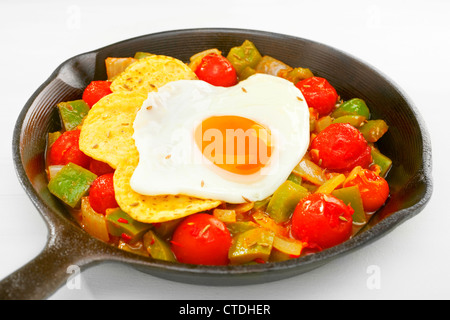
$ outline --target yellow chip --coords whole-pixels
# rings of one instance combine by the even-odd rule
[[[111,167],[116,168],[123,159],[128,157],[129,153],[138,154],[132,137],[133,133],[133,124],[136,114],[146,99],[146,95],[136,92],[117,92],[104,97],[93,106],[84,121],[82,126],[79,143],[80,150],[92,158],[108,163]]]
[[[180,218],[199,212],[215,208],[223,202],[216,200],[199,199],[183,195],[173,195],[147,196],[136,193],[130,186],[130,180],[139,160],[138,156],[128,157],[128,158],[119,165],[114,174],[114,187],[117,201],[122,210],[126,212],[134,219],[146,223],[156,223],[163,222]]]
[[[134,91],[140,91],[146,93],[153,91],[169,82],[179,80],[193,80],[197,79],[195,73],[184,63],[176,58],[159,55],[155,55],[140,59],[126,68],[125,71],[118,75],[111,84],[111,89],[113,92]]]

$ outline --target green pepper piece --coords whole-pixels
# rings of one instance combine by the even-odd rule
[[[379,140],[388,130],[388,126],[384,120],[370,120],[358,129],[360,130],[360,131],[368,142],[375,142]]]
[[[53,144],[62,134],[60,131],[58,131],[54,132],[48,133],[47,148],[50,148]]]
[[[253,209],[257,211],[265,211],[269,202],[270,202],[271,196],[269,197],[259,201],[254,202],[254,204]]]
[[[297,67],[287,72],[284,78],[294,83],[295,84],[302,80],[309,78],[314,77],[314,74],[307,68],[306,68]]]
[[[153,229],[160,238],[166,239],[170,238],[173,232],[178,225],[183,219],[184,218],[181,218],[177,219],[164,222],[158,223],[154,223],[153,225]]]
[[[379,175],[384,178],[387,174],[392,165],[392,160],[388,157],[381,153],[377,148],[373,147],[372,148],[371,153],[373,160],[374,163],[380,167],[380,171]]]
[[[346,205],[350,205],[354,211],[352,218],[355,223],[366,223],[366,215],[363,206],[361,195],[358,186],[350,186],[352,187],[347,187],[334,190],[331,194],[337,198],[343,201]]]
[[[71,163],[66,165],[49,181],[48,188],[50,192],[72,208],[79,207],[83,196],[87,195],[91,185],[97,177],[94,173],[75,164]]]
[[[244,80],[255,74],[256,74],[256,70],[248,66],[249,67],[245,67],[241,72],[239,76],[239,80]]]
[[[267,207],[266,211],[271,218],[277,223],[281,223],[287,221],[290,217],[299,201],[304,197],[310,193],[307,190],[307,189],[289,180],[287,180],[275,191]]]
[[[228,256],[232,264],[240,264],[249,262],[258,259],[263,259],[265,262],[269,259],[273,244],[275,234],[271,231],[260,227],[258,228],[254,228],[237,235],[233,238],[233,243],[229,251]]]
[[[291,181],[299,185],[301,185],[302,181],[303,180],[301,176],[294,174],[296,173],[291,173],[288,178],[287,180]]]
[[[332,114],[332,118],[337,118],[346,115],[358,115],[363,116],[367,119],[370,119],[370,113],[369,109],[363,99],[355,98],[350,100],[349,100],[340,105]]]
[[[134,59],[140,59],[145,58],[151,56],[155,55],[147,52],[136,52],[134,56]]]
[[[143,243],[145,248],[152,258],[160,260],[169,261],[175,262],[176,260],[174,255],[170,248],[169,244],[157,236],[151,229],[144,234],[143,239]]]
[[[245,40],[241,46],[231,48],[227,56],[227,60],[228,59],[235,69],[240,78],[244,68],[249,67],[255,69],[256,65],[258,64],[262,57],[255,45],[249,40]]]
[[[75,101],[62,102],[57,104],[60,116],[63,126],[66,131],[74,130],[77,126],[81,124],[83,120],[88,113],[90,109],[88,104],[82,100],[73,100]]]
[[[359,115],[343,115],[345,116],[341,116],[333,120],[333,123],[348,123],[354,127],[357,128],[361,127],[366,120],[367,119],[363,116]]]
[[[151,228],[152,224],[143,223],[135,220],[122,210],[119,208],[115,208],[107,210],[106,215],[106,219],[108,230],[111,235],[121,237],[133,244],[141,238],[143,234]],[[126,235],[124,238],[124,234]]]
[[[240,233],[247,231],[251,229],[259,227],[257,224],[251,221],[235,221],[237,222],[226,223],[226,225],[231,235],[233,236]]]

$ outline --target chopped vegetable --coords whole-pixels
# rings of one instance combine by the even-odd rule
[[[62,102],[57,104],[57,105],[64,130],[69,131],[74,129],[81,124],[83,119],[89,113],[90,108],[85,101],[81,100],[73,100],[75,101]]]
[[[145,232],[151,228],[151,224],[142,223],[135,220],[129,216],[129,215],[119,208],[105,210],[107,211],[105,217],[107,224],[109,234],[114,236],[121,237],[125,242],[129,243],[133,243],[141,239]]]
[[[327,180],[325,174],[323,173],[323,169],[311,161],[307,159],[304,159],[294,168],[293,173],[312,183],[316,185],[321,185]]]
[[[344,187],[354,186],[354,185],[358,186],[359,190],[361,194],[363,204],[365,212],[372,212],[378,210],[386,201],[389,195],[389,186],[386,180],[374,172],[370,170],[356,167],[349,176],[344,183]]]
[[[82,218],[81,223],[84,230],[98,239],[103,241],[108,242],[110,238],[109,235],[107,226],[105,216],[94,211],[90,205],[88,197],[82,197],[81,202],[81,216]]]
[[[346,178],[344,174],[338,174],[328,180],[318,188],[315,192],[318,193],[322,193],[329,194],[333,192],[338,187],[343,184]]]
[[[213,211],[213,215],[218,219],[223,222],[228,223],[237,221],[236,220],[236,212],[235,210],[223,209],[214,209]]]
[[[253,74],[255,69],[257,65],[261,59],[261,55],[258,50],[252,42],[246,39],[241,46],[231,48],[227,56],[227,58],[236,70],[238,76],[241,80],[247,78],[251,74]]]
[[[381,120],[370,120],[358,129],[360,130],[360,131],[368,142],[377,142],[388,130],[388,126],[385,121],[380,119]]]
[[[373,147],[372,148],[371,153],[373,160],[374,163],[380,167],[380,171],[379,175],[382,177],[385,177],[392,166],[392,160],[388,157],[380,152],[377,148]]]
[[[370,113],[369,109],[366,104],[363,100],[358,98],[354,98],[343,103],[332,113],[332,117],[337,118],[344,116],[350,115],[354,115],[361,116],[368,120],[370,119]]]
[[[48,188],[50,192],[72,208],[79,207],[81,202],[82,197],[88,194],[91,185],[97,176],[91,172],[73,163],[70,163],[66,165],[49,181]]]
[[[122,58],[109,57],[105,59],[105,63],[108,81],[112,81],[118,75],[124,71],[130,64],[134,63],[137,59],[138,58],[132,58],[130,57]]]
[[[357,115],[344,115],[334,119],[332,123],[348,123],[353,126],[353,127],[358,128],[362,126],[366,120],[367,119],[363,116]]]
[[[301,252],[302,252],[303,246],[302,242],[291,238],[279,236],[280,235],[275,235],[273,244],[273,248],[274,248],[286,254],[296,256],[300,256]]]
[[[277,223],[285,222],[289,220],[296,206],[300,200],[304,197],[309,194],[308,190],[303,187],[302,186],[291,181],[287,180],[275,191],[267,207],[266,211],[271,218]]]
[[[363,205],[361,195],[357,186],[350,186],[352,187],[347,187],[334,190],[331,194],[353,208],[354,212],[352,218],[355,223],[361,224],[366,222],[366,216]]]
[[[143,244],[150,256],[155,259],[175,262],[176,260],[174,255],[170,248],[170,245],[162,239],[156,235],[155,231],[149,230],[144,234],[143,239]]]
[[[230,249],[228,256],[231,264],[240,264],[250,262],[256,259],[261,259],[264,261],[268,261],[272,248],[275,235],[272,231],[262,228],[253,228],[234,237],[233,244]]]

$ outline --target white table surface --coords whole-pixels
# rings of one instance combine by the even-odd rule
[[[426,123],[433,143],[434,192],[431,201],[421,213],[381,239],[361,249],[305,274],[272,283],[235,287],[211,287],[176,283],[150,276],[125,265],[105,262],[83,271],[79,288],[72,289],[66,285],[53,294],[50,299],[303,299],[450,299],[450,214],[448,198],[450,176],[447,159],[450,155],[447,137],[449,128],[445,113],[449,109],[450,65],[449,60],[450,2],[445,0],[409,1],[385,0],[379,1],[343,0],[339,1],[269,0],[251,1],[233,0],[218,2],[193,0],[135,1],[0,1],[0,94],[2,114],[0,118],[0,147],[3,151],[0,156],[0,223],[0,280],[39,254],[46,242],[47,230],[44,223],[17,180],[13,164],[11,146],[13,128],[17,117],[27,100],[59,64],[72,56],[136,36],[167,30],[203,27],[227,27],[253,29],[283,33],[313,40],[335,47],[359,58],[380,70],[401,87],[415,103]],[[379,277],[375,287],[372,279],[374,269]]]

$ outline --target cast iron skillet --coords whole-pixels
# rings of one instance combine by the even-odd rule
[[[347,54],[319,43],[286,35],[250,30],[226,29],[190,29],[164,32],[142,36],[121,42],[74,57],[61,64],[29,100],[18,117],[13,136],[13,156],[18,177],[26,192],[48,226],[48,241],[42,252],[33,260],[0,282],[0,299],[40,299],[48,297],[64,284],[71,274],[67,269],[74,264],[82,269],[104,261],[116,261],[129,264],[140,270],[158,277],[186,283],[214,285],[240,285],[273,281],[303,273],[370,243],[392,230],[401,223],[419,213],[429,201],[432,191],[431,168],[431,145],[424,123],[413,104],[397,86],[378,71],[357,59]],[[84,87],[93,79],[106,79],[104,59],[109,56],[132,56],[137,50],[172,56],[186,62],[192,54],[215,46],[226,54],[231,47],[240,45],[245,39],[251,40],[263,54],[271,55],[293,66],[309,67],[315,75],[327,78],[344,99],[359,97],[365,99],[375,118],[383,118],[391,127],[379,144],[380,149],[393,160],[393,166],[387,179],[391,187],[391,196],[386,205],[376,213],[365,230],[345,243],[319,253],[284,262],[239,266],[212,267],[167,263],[146,258],[117,249],[90,236],[79,227],[61,203],[48,192],[44,168],[44,153],[47,132],[59,130],[60,125],[55,107],[57,102],[80,98]]]

